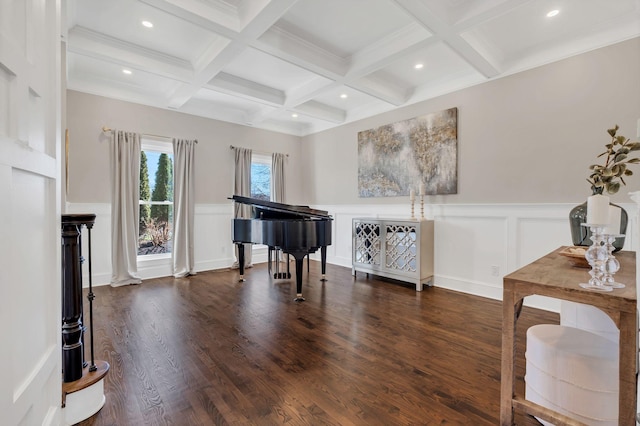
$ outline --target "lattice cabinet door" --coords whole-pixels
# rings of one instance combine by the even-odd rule
[[[385,267],[390,269],[415,273],[418,266],[417,230],[415,224],[387,224],[385,235]]]
[[[381,265],[381,250],[380,227],[379,223],[363,221],[353,221],[353,262],[365,265]]]

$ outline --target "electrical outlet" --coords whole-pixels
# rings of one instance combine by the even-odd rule
[[[500,275],[500,270],[499,266],[494,265],[492,266],[491,267],[491,272],[492,276],[497,277],[501,276]]]

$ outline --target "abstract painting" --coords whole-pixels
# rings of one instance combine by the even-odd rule
[[[358,132],[358,189],[360,197],[408,196],[413,189],[417,195],[420,185],[424,185],[425,195],[448,194],[457,194],[457,107],[364,131]]]

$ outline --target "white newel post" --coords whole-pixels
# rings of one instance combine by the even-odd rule
[[[633,217],[633,221],[634,221],[632,229],[637,230],[640,223],[640,191],[637,191],[629,193],[630,198],[638,204],[637,213]],[[640,265],[640,249],[636,249],[636,290],[639,301],[640,299],[640,287],[638,284],[640,281],[640,268],[637,266]],[[636,424],[640,424],[640,415],[636,417]],[[637,410],[640,414],[640,401]],[[640,241],[640,238],[637,240]]]

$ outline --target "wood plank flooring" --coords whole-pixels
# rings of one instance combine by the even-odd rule
[[[96,359],[108,361],[111,367],[105,381],[106,404],[100,412],[80,425],[398,425],[495,425],[499,423],[501,334],[501,302],[437,288],[416,292],[412,285],[403,285],[360,273],[354,280],[349,268],[327,265],[327,282],[321,283],[319,263],[312,261],[310,274],[304,273],[303,293],[307,301],[295,303],[295,280],[270,280],[264,263],[247,270],[245,283],[237,283],[238,271],[213,271],[182,279],[166,278],[147,280],[142,285],[113,288],[107,286],[95,288],[94,317]],[[558,323],[558,315],[525,307],[520,320],[517,374],[521,383],[524,368],[523,341],[527,327],[539,323]],[[535,419],[521,415],[516,418],[521,425],[538,425]]]

